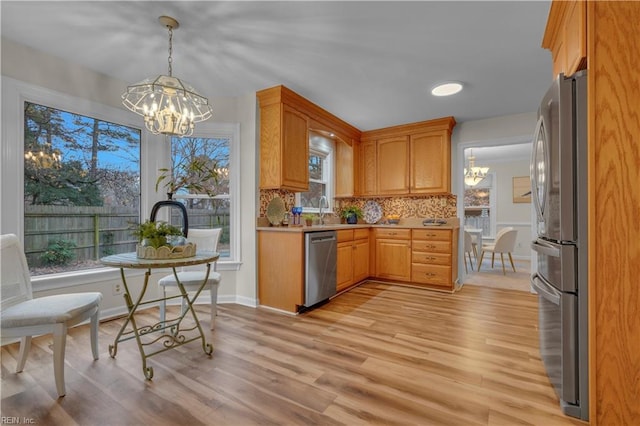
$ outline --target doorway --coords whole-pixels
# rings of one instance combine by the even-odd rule
[[[532,253],[530,246],[534,213],[526,190],[522,191],[522,181],[529,176],[529,163],[532,144],[529,138],[521,140],[501,141],[484,141],[462,144],[458,148],[459,167],[458,202],[461,231],[461,259],[466,263],[461,265],[461,282],[466,285],[474,285],[523,291],[530,291],[529,280],[532,268]],[[512,256],[516,272],[513,271],[508,255],[504,255],[506,273],[503,273],[500,253],[496,253],[493,268],[491,252],[487,252],[482,256],[482,245],[495,243],[496,236],[503,228],[512,228],[517,231]],[[471,232],[476,246],[476,251],[471,253],[471,261],[468,254],[464,252],[464,228]],[[468,172],[473,166],[477,173],[474,180],[468,173],[465,180],[464,174],[465,168]],[[481,257],[483,260],[478,271],[478,263]]]

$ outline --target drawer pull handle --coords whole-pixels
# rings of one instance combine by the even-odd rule
[[[429,245],[426,247],[431,248],[436,248],[436,246],[434,245]]]
[[[425,275],[429,277],[433,277],[437,275],[434,273],[425,273]]]
[[[437,235],[435,234],[427,234],[428,237],[434,237]]]

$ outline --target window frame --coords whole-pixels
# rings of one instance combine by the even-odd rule
[[[239,146],[240,140],[240,128],[238,123],[226,123],[204,122],[197,125],[191,138],[227,138],[230,140],[229,153],[229,193],[210,197],[206,194],[173,194],[173,199],[205,198],[220,199],[230,199],[230,243],[229,257],[221,258],[216,262],[219,270],[237,270],[241,262],[241,257],[240,240],[241,242],[240,210],[238,205],[240,201],[239,182],[241,174],[240,171]],[[168,150],[169,154],[165,165],[166,169],[171,167],[171,161],[170,157],[171,147],[169,142]]]
[[[497,195],[497,179],[495,171],[489,171],[486,176],[490,178],[491,184],[487,185],[484,179],[475,186],[468,186],[463,182],[463,190],[466,194],[467,189],[489,189],[489,208],[490,213],[489,228],[490,235],[482,235],[483,239],[487,239],[489,240],[495,238],[497,223],[496,199]],[[467,206],[463,205],[463,213]],[[465,227],[466,225],[466,220],[463,220]],[[464,192],[463,194],[463,203],[464,205]]]
[[[0,170],[2,200],[22,200],[16,203],[0,203],[0,233],[15,233],[21,241],[24,241],[24,161],[24,102],[30,102],[70,112],[124,125],[141,130],[140,165],[141,182],[140,209],[141,218],[148,218],[154,203],[164,198],[155,192],[155,183],[159,168],[165,167],[170,160],[167,156],[168,149],[158,149],[157,145],[165,143],[164,136],[156,136],[148,132],[142,124],[141,118],[123,108],[118,108],[21,81],[5,76],[1,76],[2,94],[2,140],[15,142],[0,144],[0,160],[2,166]],[[218,271],[238,270],[241,263],[240,236],[239,191],[240,163],[239,156],[240,132],[238,123],[206,123],[198,123],[194,136],[207,137],[216,129],[223,134],[230,133],[233,139],[230,149],[230,195],[236,202],[231,204],[232,223],[231,234],[233,259],[218,261]],[[33,292],[52,290],[115,280],[120,280],[120,272],[117,268],[106,267],[32,277]],[[144,271],[133,270],[127,272],[128,276],[144,275]]]
[[[335,145],[335,141],[323,135],[319,135],[327,141],[331,143],[331,147],[324,144],[314,144],[312,139],[310,139],[309,154],[323,157],[323,179],[320,180],[309,177],[309,182],[325,184],[326,188],[325,195],[327,199],[327,205],[326,212],[333,212],[333,204],[335,180],[334,168]],[[303,213],[314,213],[319,214],[319,207],[303,207]],[[298,207],[301,203],[301,192],[295,192],[295,202]]]

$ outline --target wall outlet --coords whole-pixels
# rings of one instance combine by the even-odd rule
[[[114,283],[112,289],[112,294],[115,296],[123,294],[124,290],[123,285],[122,283]]]
[[[444,207],[447,205],[447,199],[445,198],[441,198],[440,200],[440,204],[443,208]]]

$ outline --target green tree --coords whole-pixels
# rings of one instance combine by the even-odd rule
[[[34,204],[101,206],[106,198],[111,203],[119,205],[139,205],[139,173],[123,166],[119,171],[112,166],[100,169],[98,161],[100,152],[111,152],[114,156],[122,158],[123,163],[135,163],[137,168],[137,156],[133,149],[139,149],[139,131],[120,125],[27,102],[25,106],[25,157],[30,152],[34,153],[37,161],[39,152],[50,153],[55,152],[54,143],[62,148],[62,159],[55,162],[25,161],[25,201]]]

